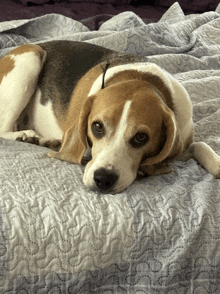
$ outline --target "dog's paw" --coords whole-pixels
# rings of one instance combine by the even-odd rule
[[[219,179],[220,179],[220,168],[219,166],[219,170],[217,174],[216,173],[216,178]]]
[[[217,178],[219,179],[220,177],[220,156],[214,152],[214,151],[210,146],[203,142],[193,142],[189,147],[189,149],[193,157],[194,158],[211,174]]]
[[[210,168],[210,173],[214,175],[217,179],[220,179],[220,156],[213,164]]]
[[[32,144],[39,145],[39,138],[38,136],[30,137],[25,136],[27,135],[23,135],[20,137],[16,138],[16,141],[28,143]]]
[[[17,135],[15,139],[16,141],[28,143],[32,144],[39,145],[39,139],[40,139],[36,132],[31,130],[29,130],[25,131],[17,132]]]
[[[45,144],[41,145],[42,146],[46,147],[58,152],[60,150],[61,146],[61,140],[53,139],[51,140],[49,140],[43,143]]]
[[[23,131],[17,132],[17,135],[15,139],[16,141],[28,143],[38,145],[49,148],[55,151],[59,151],[59,150],[61,146],[61,140],[49,138],[43,138],[39,136],[36,132],[32,130],[27,130],[29,131]]]

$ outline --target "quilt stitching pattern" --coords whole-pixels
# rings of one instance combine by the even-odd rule
[[[0,293],[174,293],[183,294],[219,293],[220,253],[220,235],[219,231],[220,207],[220,181],[215,179],[193,160],[186,162],[176,162],[172,173],[136,181],[122,193],[115,195],[99,195],[86,189],[82,182],[83,168],[45,157],[46,148],[0,139]],[[81,23],[56,14],[43,16],[36,19],[2,23],[0,27],[1,57],[13,47],[24,43],[62,39],[88,42],[123,52],[146,56],[146,61],[154,62],[173,74],[186,88],[193,102],[194,119],[196,130],[195,139],[205,141],[220,155],[220,57],[220,41],[219,36],[220,16],[216,11],[197,15],[186,16],[176,2],[163,16],[158,23],[146,25],[138,16],[131,12],[125,12],[107,21],[96,31],[91,31]]]

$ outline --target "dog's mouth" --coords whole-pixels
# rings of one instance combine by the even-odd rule
[[[109,153],[105,154],[100,157],[100,152],[98,157],[93,155],[90,148],[88,148],[83,157],[81,163],[85,169],[84,172],[83,182],[89,189],[95,192],[103,194],[114,194],[119,193],[126,189],[137,177],[137,173],[134,174],[127,161],[120,162],[116,162],[109,160],[105,157],[111,156]],[[102,164],[104,161],[104,165]]]
[[[84,166],[85,166],[89,163],[88,162],[92,160],[92,156],[90,155],[86,156],[88,155],[84,156],[83,157],[81,161],[81,165]]]
[[[87,165],[88,162],[92,160],[91,148],[89,147],[86,151],[83,157],[82,156],[81,165],[83,166]]]

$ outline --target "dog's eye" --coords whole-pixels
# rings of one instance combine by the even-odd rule
[[[97,138],[101,138],[104,134],[104,127],[102,123],[100,122],[95,122],[93,123],[91,128],[92,128],[93,135]]]
[[[131,143],[132,147],[137,148],[139,148],[143,146],[148,142],[149,138],[148,134],[146,133],[142,133],[141,132],[137,133],[130,141],[130,145]]]

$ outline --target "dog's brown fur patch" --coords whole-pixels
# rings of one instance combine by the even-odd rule
[[[13,59],[8,55],[6,56],[2,59],[0,61],[0,83],[2,82],[3,78],[9,74],[14,68],[15,67],[15,63]]]

